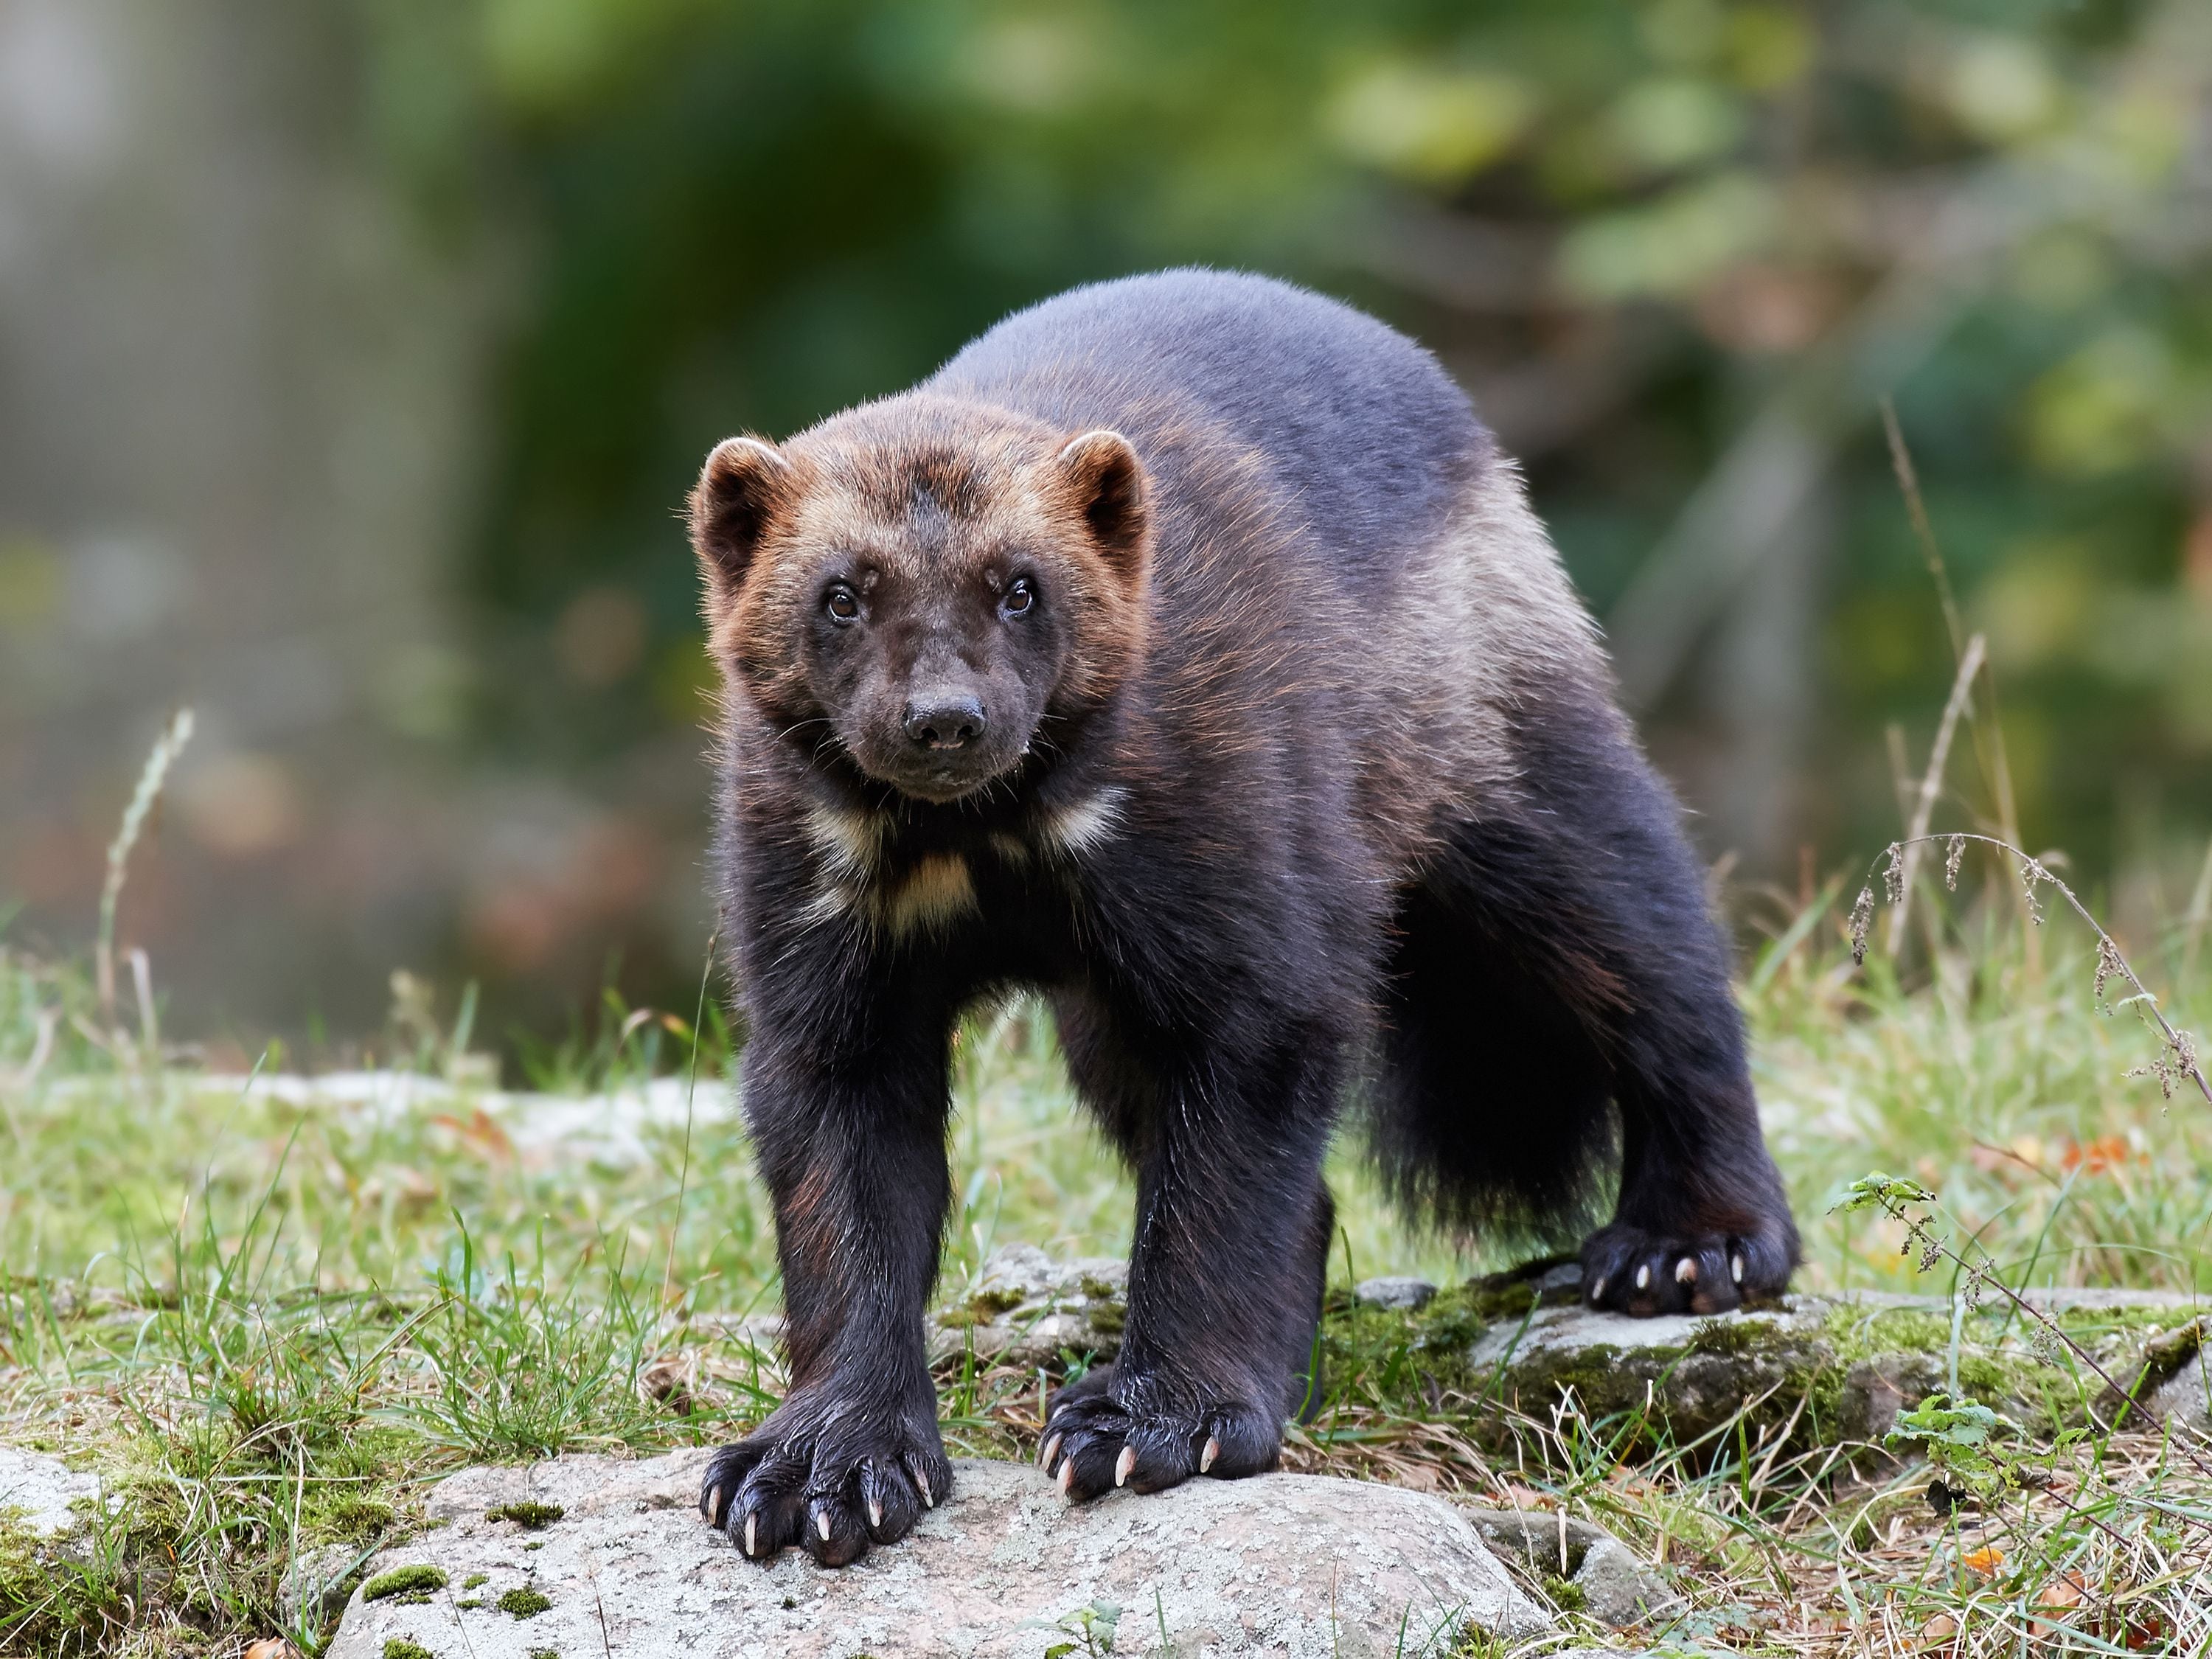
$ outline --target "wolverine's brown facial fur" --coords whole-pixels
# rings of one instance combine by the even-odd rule
[[[987,407],[912,395],[845,414],[778,447],[748,437],[727,440],[711,453],[691,501],[691,531],[702,567],[712,644],[732,688],[808,751],[846,756],[865,774],[915,798],[943,803],[968,794],[1018,765],[1053,719],[1095,704],[1124,679],[1140,645],[1150,531],[1143,467],[1127,440],[1109,430],[1070,435]]]

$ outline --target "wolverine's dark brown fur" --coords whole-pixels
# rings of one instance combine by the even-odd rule
[[[726,928],[748,1018],[744,1108],[776,1209],[793,1387],[775,1413],[709,1468],[702,1506],[755,1557],[797,1541],[831,1565],[901,1535],[951,1480],[936,1430],[921,1327],[946,1210],[947,1036],[963,1007],[1024,986],[1050,1000],[1077,1091],[1137,1175],[1138,1211],[1123,1352],[1053,1401],[1044,1458],[1073,1497],[1266,1468],[1304,1402],[1333,1219],[1320,1164],[1347,1097],[1361,1093],[1379,1164],[1408,1206],[1451,1225],[1549,1237],[1583,1226],[1617,1170],[1613,1218],[1583,1246],[1589,1299],[1630,1313],[1723,1310],[1786,1283],[1796,1237],[1758,1127],[1724,959],[1671,799],[1636,750],[1590,628],[1513,475],[1460,392],[1418,347],[1344,307],[1261,279],[1184,271],[1081,290],[1001,324],[919,390],[842,414],[781,446],[732,439],[711,456],[691,506],[713,647],[726,678],[720,799]]]

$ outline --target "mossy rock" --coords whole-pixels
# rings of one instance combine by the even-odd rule
[[[1644,1322],[1576,1309],[1543,1309],[1514,1325],[1494,1324],[1467,1356],[1480,1394],[1522,1412],[1547,1413],[1570,1395],[1584,1416],[1624,1430],[1626,1449],[1668,1439],[1679,1445],[1708,1434],[1748,1410],[1753,1426],[1790,1421],[1793,1437],[1808,1443],[1834,1434],[1847,1369],[1823,1335],[1819,1321],[1785,1312],[1758,1312],[1712,1318],[1664,1317]]]

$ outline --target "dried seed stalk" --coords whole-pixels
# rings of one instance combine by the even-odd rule
[[[2173,1026],[2118,945],[2068,884],[2033,857],[2008,842],[1978,833],[1922,837],[1923,842],[1943,841],[1953,848],[1952,859],[1961,856],[1956,849],[1968,841],[1987,845],[2014,860],[2033,920],[2039,925],[2043,916],[2037,889],[2047,883],[2096,935],[2099,951],[2096,989],[2100,1003],[2106,986],[2115,979],[2124,981],[2131,994],[2124,1000],[2139,1012],[2161,1043],[2157,1058],[2127,1075],[2155,1077],[2168,1098],[2184,1082],[2193,1083],[2208,1103],[2212,1103],[2212,1080],[2208,1080],[2194,1036]],[[1882,875],[1892,904],[1899,901],[1908,842],[1893,842],[1885,851]],[[1854,960],[1863,963],[1872,900],[1870,889],[1863,890],[1852,916]]]

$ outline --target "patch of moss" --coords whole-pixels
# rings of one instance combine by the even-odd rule
[[[1027,1298],[1022,1291],[1010,1288],[981,1291],[969,1299],[968,1308],[988,1320],[1021,1306]]]
[[[1470,1316],[1484,1326],[1502,1322],[1523,1320],[1540,1304],[1542,1296],[1537,1285],[1528,1279],[1499,1277],[1471,1282],[1457,1288],[1458,1311],[1464,1316]],[[1420,1311],[1432,1322],[1440,1311],[1451,1312],[1449,1303],[1441,1310],[1437,1304],[1452,1292],[1442,1292]]]
[[[1545,1595],[1559,1611],[1566,1613],[1580,1613],[1587,1608],[1587,1596],[1583,1588],[1571,1580],[1555,1574],[1546,1574],[1542,1581],[1542,1588]]]
[[[535,1501],[521,1500],[499,1505],[487,1510],[487,1519],[492,1521],[510,1521],[528,1530],[538,1530],[563,1518],[566,1510],[561,1504]]]
[[[1093,1328],[1103,1334],[1119,1334],[1126,1326],[1126,1310],[1118,1302],[1094,1303],[1085,1310],[1085,1316]]]
[[[1736,1317],[1711,1317],[1698,1321],[1692,1328],[1685,1349],[1687,1352],[1735,1357],[1751,1357],[1772,1349],[1780,1328],[1771,1321]]]
[[[481,1572],[471,1573],[463,1582],[462,1587],[463,1590],[471,1590],[480,1587],[489,1581],[488,1575]]]
[[[436,1659],[431,1651],[416,1642],[404,1638],[392,1638],[386,1641],[381,1650],[382,1659]]]
[[[1464,1389],[1468,1382],[1465,1363],[1466,1351],[1483,1328],[1481,1320],[1466,1316],[1463,1297],[1455,1291],[1443,1292],[1429,1305],[1439,1314],[1368,1307],[1341,1300],[1324,1317],[1322,1328],[1322,1368],[1325,1389],[1332,1393],[1346,1386],[1385,1403],[1428,1407],[1428,1393],[1434,1387]]]
[[[1118,1303],[1121,1300],[1121,1292],[1119,1288],[1104,1279],[1093,1275],[1085,1275],[1079,1282],[1079,1287],[1085,1298],[1093,1303],[1105,1302]]]
[[[518,1620],[532,1619],[552,1607],[551,1600],[533,1587],[524,1586],[507,1590],[496,1600],[495,1607]]]
[[[364,1601],[392,1600],[402,1604],[428,1601],[432,1593],[447,1586],[447,1576],[441,1569],[428,1564],[414,1564],[394,1568],[371,1578],[361,1591]]]
[[[970,1307],[943,1310],[936,1315],[936,1322],[942,1328],[951,1329],[967,1329],[989,1323],[992,1316]]]
[[[334,1542],[361,1543],[370,1541],[392,1525],[397,1517],[393,1505],[356,1492],[341,1492],[324,1498],[307,1525],[312,1536]]]
[[[1831,1308],[1824,1322],[1824,1334],[1847,1363],[1887,1353],[1946,1352],[1950,1334],[1948,1319],[1921,1308],[1885,1308],[1871,1313],[1846,1301]]]
[[[471,1596],[458,1600],[453,1605],[459,1610],[473,1610],[480,1608],[484,1605],[482,1598]]]

